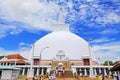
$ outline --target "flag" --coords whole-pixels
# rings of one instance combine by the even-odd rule
[[[92,39],[94,38],[89,38],[90,41],[94,40]]]

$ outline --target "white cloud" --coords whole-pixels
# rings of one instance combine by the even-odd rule
[[[16,26],[8,25],[0,25],[0,38],[6,37],[5,36],[9,33],[8,32],[12,35],[20,33],[22,30],[21,28],[17,28]]]
[[[118,23],[120,22],[120,17],[117,13],[111,12],[106,13],[103,17],[97,17],[96,20],[97,22],[105,24],[108,24],[111,23],[109,24]]]
[[[119,57],[120,59],[119,55],[120,57],[119,52],[120,54],[120,44],[119,46],[120,42],[110,42],[112,43],[108,43],[101,45],[94,45],[92,48],[93,52],[96,57],[97,58],[101,58],[101,62],[103,62],[107,60],[112,60],[113,61],[120,60]]]
[[[67,3],[67,4],[70,9],[73,7],[72,1],[70,2]]]
[[[103,37],[105,38],[95,39],[96,40],[92,39],[94,40],[89,43],[96,43],[107,42],[115,40],[116,39],[110,39]]]
[[[25,42],[20,42],[19,45],[20,47],[25,46],[31,47],[32,45],[33,44],[23,43]]]
[[[0,16],[1,18],[6,20],[9,21],[17,21],[23,23],[27,25],[30,25],[29,27],[31,27],[41,29],[41,28],[43,29],[47,29],[51,28],[49,27],[50,23],[53,23],[55,19],[54,20],[54,16],[56,16],[58,12],[59,8],[58,5],[57,5],[54,3],[50,2],[49,4],[47,3],[39,2],[39,0],[24,0],[26,1],[22,0],[6,0],[4,1],[0,0],[0,8],[1,12],[0,14],[4,15],[4,17],[2,16]],[[29,26],[25,26],[27,27]]]
[[[29,59],[31,58],[31,45],[29,45],[26,43],[20,43],[20,45],[28,45],[26,46],[22,46],[17,50],[6,50],[2,48],[0,48],[0,56],[5,56],[9,54],[20,54],[26,58]]]
[[[99,33],[99,34],[106,35],[110,35],[115,34],[120,32],[114,28],[112,29],[106,29],[100,32]]]
[[[31,0],[4,0],[6,1],[0,0],[0,18],[11,23],[12,21],[19,22],[25,25],[21,27],[25,28],[23,29],[27,29],[31,31],[34,29],[34,30],[45,29],[50,30],[54,30],[52,26],[50,26],[51,24],[56,22],[57,17],[59,10],[59,6],[54,1],[49,1],[49,4],[47,1]],[[94,3],[94,0],[87,0],[84,2],[91,2],[89,3],[84,3],[84,4],[81,2],[79,7],[80,11],[76,11],[73,7],[75,3],[72,3],[75,1],[64,2],[66,1],[60,1],[67,4],[62,7],[64,8],[68,7],[71,8],[67,11],[65,8],[66,11],[64,12],[65,18],[67,15],[72,22],[73,23],[76,19],[81,20],[86,23],[90,26],[98,27],[93,25],[96,25],[91,21],[96,22],[102,25],[104,25],[113,23],[119,23],[120,21],[120,16],[119,16],[116,11],[118,10],[113,10],[109,8],[108,10],[104,9],[105,6],[101,5],[98,4],[96,0]],[[22,31],[22,30],[14,30],[9,33],[12,35],[13,35]],[[6,35],[6,30],[4,30],[0,32],[1,33],[0,36],[3,37]],[[18,29],[19,27],[18,25],[14,26]],[[72,14],[68,15],[66,14],[70,12]],[[88,21],[87,17],[91,17],[90,18]],[[119,13],[119,10],[118,11]]]

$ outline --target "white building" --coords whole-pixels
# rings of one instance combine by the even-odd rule
[[[17,80],[20,74],[20,68],[16,68],[15,66],[0,66],[0,80]]]

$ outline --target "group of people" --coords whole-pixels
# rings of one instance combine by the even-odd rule
[[[59,78],[63,77],[64,75],[65,70],[63,69],[65,69],[62,65],[58,65],[60,66],[56,67],[56,76],[57,74]]]
[[[33,80],[43,80],[40,76],[39,79],[36,75],[34,78],[33,76]]]
[[[49,80],[55,80],[56,76],[59,76],[57,77],[62,78],[64,75],[65,69],[64,71],[65,68],[61,65],[56,66],[58,67],[54,67],[52,74],[51,72],[50,75],[48,77]]]
[[[112,75],[114,76],[114,80],[120,80],[118,76],[119,75],[114,74],[116,75]]]
[[[50,73],[49,77],[48,75],[48,80],[55,80],[56,76],[54,73]]]
[[[98,80],[104,80],[104,74],[100,73],[98,77]],[[120,80],[118,76],[119,75],[114,74],[114,76],[113,74],[114,80]]]

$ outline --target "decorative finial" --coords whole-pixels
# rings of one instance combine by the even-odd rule
[[[60,8],[58,20],[59,23],[66,23],[64,21],[63,10],[61,6]]]
[[[57,23],[52,25],[53,26],[53,30],[56,31],[69,31],[69,25],[65,23],[64,17],[63,14],[63,8],[61,7],[60,6],[59,11],[58,19]]]

